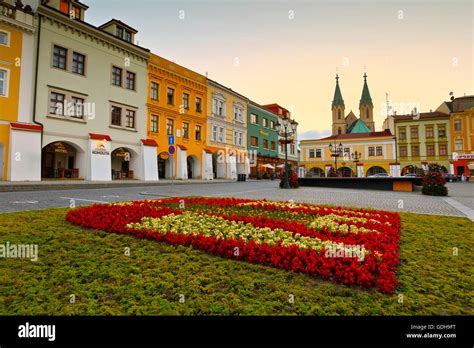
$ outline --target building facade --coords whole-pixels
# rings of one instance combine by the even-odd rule
[[[148,68],[148,137],[158,144],[154,162],[157,167],[159,178],[172,178],[180,179],[207,178],[211,175],[210,164],[207,157],[206,146],[207,129],[206,125],[207,95],[207,84],[206,77],[156,55],[152,54],[149,61]],[[174,136],[174,145],[176,149],[176,153],[169,155],[169,136]]]
[[[279,120],[279,116],[255,102],[250,101],[248,107],[247,126],[247,143],[250,160],[250,177],[255,178],[269,178],[275,174],[280,164],[280,157],[278,156],[279,146],[279,136],[276,130],[276,125]]]
[[[34,14],[32,8],[24,5],[19,1],[1,1],[0,6],[0,180],[21,181],[26,180],[31,181],[40,180],[41,136],[41,126],[33,123],[34,68],[35,64],[34,43],[35,28],[34,23]]]
[[[62,0],[41,4],[38,8],[37,40],[38,44],[38,60],[34,120],[43,125],[41,177],[45,179],[80,179],[106,181],[114,179],[128,179],[157,180],[157,167],[146,164],[156,162],[156,144],[147,140],[147,88],[149,51],[135,44],[136,30],[121,21],[114,19],[97,28],[85,21],[86,6],[78,1]]]
[[[276,103],[264,105],[263,107],[277,115],[278,115],[278,122],[283,125],[283,119],[288,118],[290,123],[295,125],[296,130],[289,140],[292,140],[286,144],[286,149],[288,157],[288,161],[290,168],[297,173],[299,162],[297,128],[298,123],[296,121],[292,116],[289,110],[283,107]],[[286,139],[279,134],[278,155],[279,159],[280,159],[278,167],[280,171],[284,170],[285,156],[285,144],[282,142]]]
[[[207,134],[207,149],[208,157],[212,164],[212,178],[236,179],[238,174],[244,174],[248,175],[250,171],[249,158],[247,154],[247,117],[249,100],[245,97],[226,87],[214,81],[208,79]]]
[[[462,97],[456,98],[454,100],[448,103],[451,111],[450,124],[450,140],[452,151],[452,173],[459,176],[474,177],[474,96],[466,96]]]
[[[301,165],[305,167],[305,172],[307,177],[326,177],[330,171],[334,170],[339,176],[346,177],[365,177],[380,173],[385,173],[395,176],[399,175],[399,167],[396,161],[396,155],[395,138],[388,129],[384,131],[335,135],[321,139],[311,140],[304,140],[300,142],[301,150]],[[342,145],[336,162],[332,152],[329,147],[330,144],[339,146]],[[357,151],[360,155],[357,161],[353,156]]]
[[[432,112],[420,113],[416,115],[408,115],[390,116],[393,120],[395,134],[397,138],[397,152],[401,170],[401,175],[417,172],[421,174],[423,171],[427,170],[430,163],[437,163],[445,173],[450,172],[450,160],[451,156],[450,141],[450,115],[440,112]]]

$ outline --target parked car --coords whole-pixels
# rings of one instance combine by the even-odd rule
[[[458,177],[456,175],[452,174],[445,174],[444,177],[447,182],[456,182],[458,181]]]
[[[367,177],[372,178],[379,178],[386,177],[390,177],[392,176],[386,173],[376,173],[378,174],[374,174]]]

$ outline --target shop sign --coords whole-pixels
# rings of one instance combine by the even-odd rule
[[[452,157],[453,161],[462,160],[474,160],[474,153],[468,154],[459,154],[455,152],[452,155]]]
[[[68,152],[68,151],[64,144],[63,144],[59,142],[54,144],[54,152],[56,153],[60,153],[67,154]]]
[[[110,153],[106,148],[104,144],[100,143],[97,143],[96,146],[96,148],[92,150],[92,154],[101,155],[109,155]]]

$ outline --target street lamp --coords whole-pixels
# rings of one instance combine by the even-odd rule
[[[351,154],[351,157],[356,164],[358,163],[360,159],[362,154],[360,152],[356,151]]]
[[[330,152],[332,153],[330,157],[334,157],[335,169],[336,174],[337,172],[337,159],[340,155],[343,150],[343,146],[340,142],[338,146],[336,141],[334,144],[334,146],[331,142],[328,147]]]
[[[285,145],[285,176],[284,181],[283,188],[287,189],[290,188],[289,182],[288,165],[288,149],[287,145],[293,142],[293,139],[289,138],[296,133],[297,127],[297,123],[290,120],[287,114],[282,119],[282,124],[278,121],[275,127],[276,131],[278,132],[281,137],[285,137],[279,141]]]

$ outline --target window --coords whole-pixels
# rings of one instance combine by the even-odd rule
[[[400,157],[407,157],[407,147],[405,146],[400,146]]]
[[[268,127],[268,119],[267,118],[263,118],[262,123],[263,123],[263,127],[269,128]]]
[[[72,72],[80,75],[84,75],[85,73],[85,56],[79,53],[75,52],[73,52]]]
[[[295,153],[295,146],[292,142],[290,145],[290,152],[293,156]]]
[[[418,137],[418,128],[412,128],[410,129],[411,131],[411,138],[413,139],[417,139]]]
[[[321,158],[321,149],[316,149],[316,158]]]
[[[446,156],[447,154],[447,145],[443,144],[440,144],[439,147],[439,156]]]
[[[462,131],[462,120],[454,120],[454,129],[457,133],[458,132]]]
[[[150,122],[150,128],[151,132],[157,133],[159,128],[159,116],[157,115],[151,115]]]
[[[456,139],[455,142],[455,150],[458,151],[462,151],[463,149],[463,140],[461,139]]]
[[[132,72],[127,71],[126,74],[126,89],[133,90],[135,90],[135,84],[136,74]]]
[[[275,123],[272,119],[270,122],[270,127],[271,129],[275,129]]]
[[[438,137],[441,138],[442,138],[446,137],[446,130],[444,125],[442,126],[438,126]]]
[[[174,105],[174,89],[169,87],[168,86],[167,93],[167,104],[170,105]]]
[[[250,117],[250,122],[253,124],[258,124],[258,116],[254,114],[251,114]]]
[[[0,45],[9,46],[9,33],[2,31],[0,31]]]
[[[196,125],[195,132],[195,139],[200,141],[202,136],[201,127],[201,125]]]
[[[126,110],[126,122],[125,127],[130,128],[135,128],[135,111],[131,110]]]
[[[112,84],[116,86],[122,86],[122,69],[114,66],[112,68]]]
[[[185,93],[184,92],[182,97],[183,99],[183,108],[189,110],[189,94]]]
[[[154,82],[151,82],[150,89],[150,98],[153,100],[158,100],[159,92],[159,84]]]
[[[58,93],[54,92],[51,92],[50,97],[50,106],[49,111],[50,109],[50,114],[59,115],[64,115],[64,109],[65,95],[63,94]]]
[[[368,148],[369,156],[375,156],[375,148],[374,146],[371,146]]]
[[[377,146],[376,149],[376,155],[379,156],[383,156],[383,147],[381,146]]]
[[[84,115],[84,99],[76,97],[72,97],[73,107],[73,112],[71,116],[72,117],[82,119]]]
[[[8,92],[8,71],[6,70],[0,69],[0,96],[7,96]]]
[[[224,116],[225,114],[225,102],[219,99],[215,98],[213,100],[213,112],[215,115]]]
[[[414,157],[418,157],[419,155],[419,146],[417,145],[415,145],[411,147],[412,152],[412,156]]]
[[[220,142],[224,142],[224,137],[225,129],[223,127],[219,127],[218,141]]]
[[[402,139],[406,139],[406,129],[404,128],[400,128],[399,131],[399,138]]]
[[[344,148],[343,153],[344,151],[344,156],[348,156],[350,153],[350,148]]]
[[[314,149],[310,149],[309,152],[309,158],[315,158],[315,151]]]
[[[79,7],[75,6],[73,6],[74,16],[75,19],[81,19],[81,9]]]
[[[338,110],[338,119],[341,119],[341,110]]]
[[[111,119],[111,124],[115,126],[121,126],[121,116],[122,110],[120,107],[112,106]]]
[[[196,112],[201,113],[202,111],[202,99],[200,97],[196,97]]]
[[[167,135],[174,135],[174,120],[168,118],[167,121]]]
[[[214,125],[212,129],[212,139],[213,141],[217,141],[218,135],[218,126],[216,126]]]
[[[435,149],[434,145],[427,145],[427,156],[435,156]]]
[[[234,132],[234,145],[237,145],[242,146],[243,144],[243,133],[235,131]]]
[[[251,136],[251,146],[256,147],[258,147],[258,139],[257,137]]]
[[[428,127],[427,125],[426,130],[426,138],[433,138],[433,127],[431,126]]]
[[[236,120],[242,122],[243,122],[243,109],[237,106],[234,106],[234,120]]]
[[[267,139],[263,139],[262,146],[264,149],[268,149],[268,141]]]
[[[189,139],[189,123],[185,122],[183,122],[183,138],[188,139]]]
[[[338,129],[338,135],[342,134],[342,131],[340,126]]]
[[[271,150],[276,150],[276,143],[273,141],[271,141]]]
[[[125,29],[125,33],[124,40],[131,43],[132,41],[132,33],[130,31],[126,30]]]
[[[123,37],[123,28],[119,27],[116,27],[116,36],[122,39]]]
[[[53,51],[53,66],[60,69],[66,70],[67,66],[66,61],[67,63],[67,49],[55,45]]]

